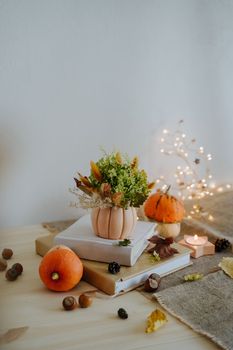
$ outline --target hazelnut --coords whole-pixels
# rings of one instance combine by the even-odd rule
[[[4,271],[7,267],[7,262],[3,259],[0,258],[0,271]]]
[[[12,249],[6,248],[4,250],[3,248],[2,255],[3,258],[8,260],[9,259],[12,257],[13,253]]]
[[[23,267],[20,263],[16,263],[10,268],[13,269],[17,272],[18,275],[21,275],[23,271]]]
[[[92,298],[85,294],[81,294],[79,297],[79,303],[81,308],[86,308],[90,306],[91,306],[92,302]]]
[[[13,281],[17,279],[18,275],[17,271],[16,271],[13,269],[8,269],[5,275],[6,279],[9,281]]]
[[[62,304],[64,309],[68,311],[71,310],[75,309],[77,307],[77,303],[76,299],[72,296],[68,296],[64,298]]]
[[[145,282],[144,287],[145,291],[148,292],[153,292],[157,290],[160,284],[161,279],[159,275],[155,273],[152,273]]]

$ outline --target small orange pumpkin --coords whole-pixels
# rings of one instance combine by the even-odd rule
[[[71,289],[77,285],[81,279],[83,274],[83,264],[79,258],[72,250],[65,246],[56,246],[49,250],[43,258],[40,264],[39,269],[39,274],[42,281],[48,289],[55,291],[61,291],[65,292]]]
[[[183,202],[175,197],[167,193],[169,192],[170,185],[165,193],[159,190],[155,193],[149,196],[144,205],[144,212],[147,217],[156,221],[166,223],[172,223],[179,222],[183,219],[185,212]]]

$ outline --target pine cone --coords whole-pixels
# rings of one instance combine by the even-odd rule
[[[109,263],[108,267],[108,271],[112,274],[115,274],[119,272],[120,270],[120,265],[116,262],[113,262]]]
[[[231,246],[231,244],[228,240],[224,238],[225,239],[217,239],[215,243],[215,248],[216,252],[220,252],[227,249],[227,248]]]

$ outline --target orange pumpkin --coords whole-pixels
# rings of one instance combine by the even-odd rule
[[[65,246],[55,246],[44,256],[40,264],[39,269],[39,274],[42,281],[48,289],[55,291],[61,291],[65,292],[71,289],[77,285],[81,279],[83,274],[83,266],[81,261],[79,258],[72,250]]]
[[[159,190],[155,193],[149,196],[144,205],[144,211],[146,216],[151,219],[155,220],[159,222],[168,223],[172,223],[179,222],[183,219],[185,212],[183,202],[168,193],[170,186],[167,191],[163,192]]]

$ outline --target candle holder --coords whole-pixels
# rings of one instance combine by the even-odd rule
[[[196,258],[198,258],[205,255],[213,255],[215,252],[215,245],[208,241],[208,237],[207,236],[203,236],[193,235],[195,236],[188,235],[184,235],[184,238],[178,242],[180,244],[191,249],[192,250],[191,257]]]

